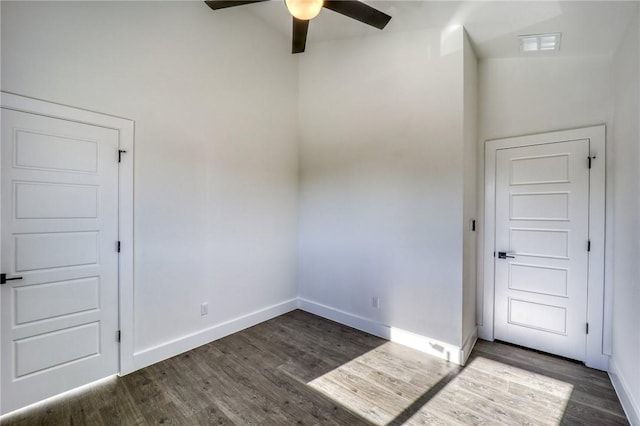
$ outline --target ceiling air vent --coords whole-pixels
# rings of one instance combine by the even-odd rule
[[[545,34],[524,35],[518,36],[520,43],[520,52],[527,53],[527,52],[550,51],[558,51],[560,48],[561,33],[551,33]]]

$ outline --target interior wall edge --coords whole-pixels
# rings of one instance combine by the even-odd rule
[[[477,327],[478,334],[478,338],[483,339],[481,340],[494,341],[493,336],[492,329],[481,324],[480,323]]]
[[[464,339],[461,351],[462,353],[462,361],[461,365],[465,365],[475,346],[477,342],[478,338],[478,328],[477,326],[472,329],[471,333]]]

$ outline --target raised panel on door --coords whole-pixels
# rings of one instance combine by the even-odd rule
[[[52,170],[65,172],[97,174],[99,163],[99,148],[98,141],[82,135],[73,136],[66,133],[64,128],[60,134],[46,130],[38,131],[27,128],[14,127],[7,135],[13,142],[13,167],[37,170]]]
[[[100,322],[95,322],[66,328],[14,341],[15,367],[15,379],[26,377],[35,373],[45,373],[49,370],[63,366],[100,354],[99,338],[100,334]]]
[[[12,246],[14,259],[12,272],[17,273],[58,268],[78,267],[85,265],[94,265],[98,263],[100,231],[71,232],[57,232],[24,234],[15,234],[11,242]]]
[[[567,331],[567,308],[556,304],[547,304],[535,301],[530,298],[525,298],[525,300],[513,298],[509,298],[508,311],[508,323],[517,326],[554,334],[566,335]]]
[[[13,289],[14,313],[14,320],[16,326],[33,322],[100,309],[100,277],[92,277],[16,287]]]
[[[568,288],[569,272],[568,268],[552,267],[544,265],[520,263],[513,261],[509,263],[509,272],[508,285],[509,289],[525,292],[544,294],[564,297],[568,297]]]
[[[589,154],[589,139],[584,139],[539,145],[500,149],[496,153],[496,202],[495,237],[496,250],[505,252],[511,257],[495,258],[495,338],[579,360],[585,360],[587,304],[589,172],[587,158]]]
[[[16,111],[2,109],[2,221],[1,225],[2,271],[10,277],[21,276],[21,280],[9,281],[0,287],[2,298],[1,360],[2,376],[2,412],[5,413],[56,394],[116,373],[118,369],[118,344],[116,338],[118,319],[118,254],[116,250],[118,235],[118,134],[116,130]]]
[[[74,219],[79,218],[98,219],[98,211],[99,187],[94,185],[82,185],[52,184],[37,182],[14,182],[15,219]]]

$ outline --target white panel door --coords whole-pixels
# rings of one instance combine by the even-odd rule
[[[116,373],[118,369],[118,344],[116,338],[118,322],[118,167],[117,162],[118,134],[115,130],[32,114],[2,109],[1,181],[2,199],[1,243],[2,271],[9,280],[0,286],[2,305],[1,354],[2,384],[2,413],[8,412],[59,393]]]
[[[550,144],[501,149],[496,152],[496,168],[495,338],[578,360],[585,360],[586,346],[588,264],[589,172],[588,164],[589,140],[583,139]]]

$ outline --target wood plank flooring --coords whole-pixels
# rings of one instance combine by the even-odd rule
[[[467,365],[462,368],[400,345],[392,343],[301,311],[295,311],[123,377],[111,380],[85,391],[3,418],[2,425],[135,425],[158,424],[189,425],[448,425],[468,424],[545,425],[570,424],[619,425],[628,424],[615,393],[606,374],[563,359],[500,343],[478,342]]]

